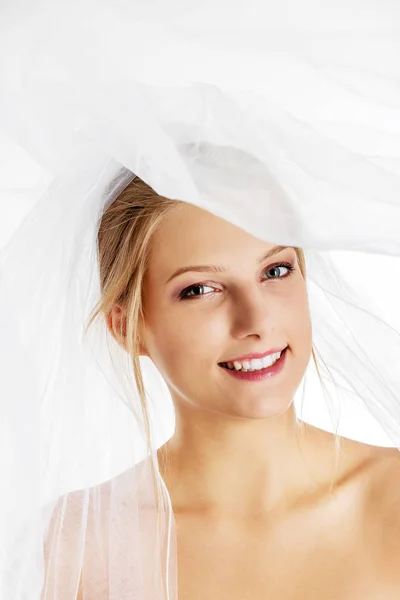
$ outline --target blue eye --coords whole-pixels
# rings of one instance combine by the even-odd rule
[[[285,268],[289,271],[288,272],[287,274],[280,277],[276,277],[268,278],[267,276],[267,279],[283,279],[291,275],[291,272],[295,270],[293,266],[291,264],[287,263],[282,263],[269,267],[267,271],[264,272],[267,273],[270,271],[273,271],[281,268]]]
[[[189,299],[194,298],[198,298],[202,296],[211,296],[213,291],[217,290],[219,289],[210,285],[202,284],[199,283],[188,287],[181,291],[178,297],[180,301],[181,300]],[[264,273],[267,273],[282,268],[287,269],[288,273],[284,275],[275,277],[266,277],[266,279],[271,280],[280,280],[290,276],[292,271],[296,270],[291,264],[287,263],[280,263],[268,268]],[[211,293],[204,290],[211,290]]]

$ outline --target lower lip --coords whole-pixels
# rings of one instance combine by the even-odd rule
[[[221,367],[227,374],[239,379],[250,381],[259,381],[267,379],[275,376],[279,374],[282,370],[285,364],[287,348],[282,352],[280,357],[276,363],[270,367],[256,371],[249,372],[245,372],[227,369],[228,368]]]

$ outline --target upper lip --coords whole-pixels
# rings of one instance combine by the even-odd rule
[[[245,360],[258,359],[264,358],[265,357],[271,354],[281,352],[287,348],[287,346],[284,347],[276,348],[271,349],[266,352],[262,353],[251,353],[232,358],[229,359],[225,361],[220,361],[226,363],[233,362],[238,361],[236,362],[241,362]]]

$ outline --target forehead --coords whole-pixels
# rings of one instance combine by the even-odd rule
[[[238,227],[207,211],[186,203],[180,203],[165,216],[160,226],[153,236],[151,258],[152,262],[166,262],[175,267],[176,262],[183,263],[195,260],[218,260],[218,256],[225,257],[232,254],[248,252],[257,255],[264,250],[273,245],[258,239]]]

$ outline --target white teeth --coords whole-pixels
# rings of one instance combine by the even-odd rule
[[[251,368],[255,370],[258,370],[263,368],[263,361],[260,359],[252,359],[250,365],[251,363]]]
[[[263,357],[262,362],[263,364],[263,368],[265,368],[269,366],[270,365],[270,361],[269,357]]]
[[[246,360],[242,362],[237,361],[225,363],[231,369],[246,371],[254,371],[264,369],[273,365],[281,356],[281,351],[264,357],[261,359],[256,359]]]

